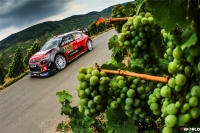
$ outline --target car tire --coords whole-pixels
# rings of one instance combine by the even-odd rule
[[[87,40],[87,45],[86,43],[88,51],[94,50],[93,49],[93,44],[91,40]]]
[[[65,57],[63,55],[59,54],[60,55],[56,55],[54,62],[55,66],[58,71],[64,69],[66,67],[67,61]]]

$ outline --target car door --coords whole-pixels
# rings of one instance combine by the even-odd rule
[[[61,43],[61,46],[64,52],[66,57],[67,57],[68,60],[71,60],[72,59],[74,54],[73,54],[76,49],[76,40],[74,40],[73,36],[71,34],[67,34],[69,35],[64,36]]]
[[[80,53],[84,51],[84,42],[85,44],[84,39],[81,32],[75,32],[73,33],[72,34],[72,35],[76,41],[77,45],[76,43],[77,47],[76,45],[78,51],[80,51],[77,53]]]

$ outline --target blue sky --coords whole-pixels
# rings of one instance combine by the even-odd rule
[[[100,11],[110,6],[121,3],[128,2],[127,0],[0,0],[0,10],[1,8],[0,15],[0,40],[1,40],[12,34],[22,30],[35,24],[47,21],[56,21],[64,19],[73,15],[76,15],[85,14],[92,11]]]

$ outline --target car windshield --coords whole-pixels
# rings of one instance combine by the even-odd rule
[[[56,38],[58,39],[51,39],[50,41],[46,42],[44,46],[42,47],[40,51],[43,51],[51,49],[58,45],[58,44],[61,40],[61,38]]]

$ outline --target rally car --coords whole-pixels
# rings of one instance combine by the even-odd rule
[[[36,53],[32,56],[30,57],[28,65],[30,70],[30,76],[47,76],[55,73],[65,68],[67,64],[68,63],[80,55],[84,53],[93,49],[93,43],[89,36],[80,31],[73,31],[61,35],[55,36],[44,44],[44,45],[40,50],[40,51]]]

